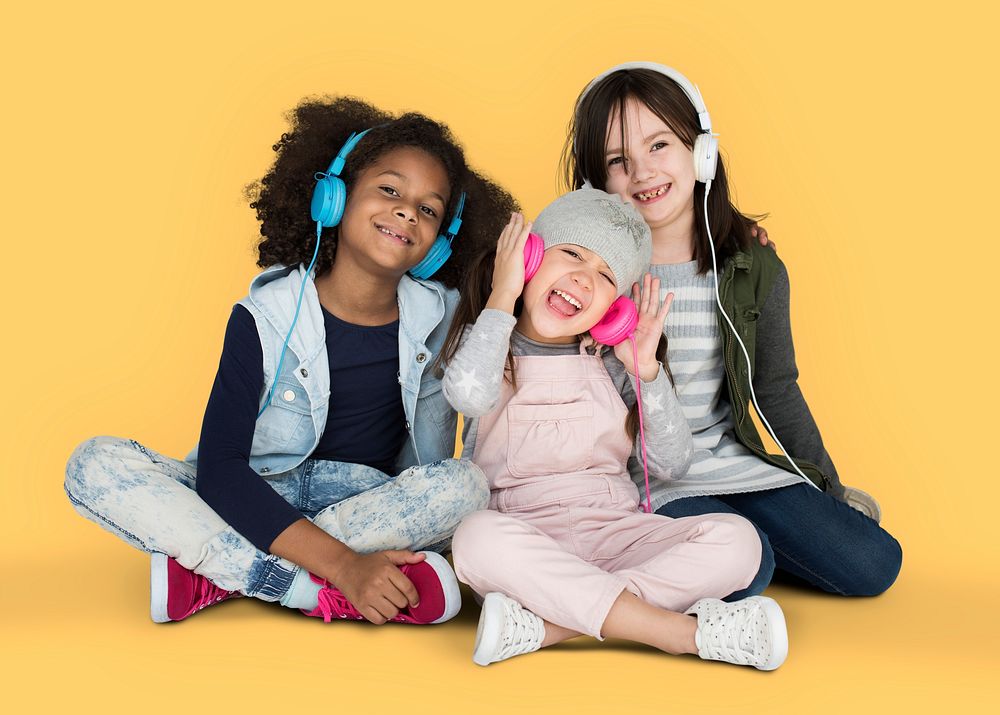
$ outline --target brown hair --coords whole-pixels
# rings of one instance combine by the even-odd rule
[[[443,369],[456,353],[464,335],[466,328],[474,324],[485,307],[491,293],[496,247],[492,245],[481,249],[469,262],[460,291],[460,298],[441,351],[435,365],[438,370]],[[508,345],[505,373],[505,378],[516,388],[513,354]],[[524,304],[520,296],[515,303],[513,314],[518,317]]]
[[[627,103],[633,99],[644,104],[665,123],[689,149],[693,149],[694,142],[701,130],[696,110],[684,90],[669,77],[650,69],[628,69],[614,72],[595,84],[591,90],[577,99],[576,110],[569,126],[561,160],[561,179],[568,189],[580,188],[587,179],[596,188],[605,188],[608,176],[606,160],[609,119],[614,116],[621,117],[623,147],[625,142],[624,131]],[[716,249],[716,257],[720,265],[737,251],[749,249],[750,230],[756,219],[741,213],[731,202],[726,171],[720,157],[708,202],[708,214]],[[698,264],[698,272],[704,275],[711,267],[710,244],[701,208],[704,201],[705,185],[699,182],[694,187],[695,226],[694,257]]]

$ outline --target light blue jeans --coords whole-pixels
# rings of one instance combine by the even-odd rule
[[[134,441],[111,437],[97,437],[80,444],[67,463],[65,489],[76,512],[143,551],[164,553],[223,588],[267,601],[276,601],[286,593],[299,567],[284,559],[260,551],[218,516],[195,492],[196,470],[191,464],[158,454]],[[469,461],[451,459],[407,469],[394,478],[365,465],[308,459],[296,469],[266,478],[275,491],[323,530],[359,553],[396,549],[418,550],[445,546],[464,516],[487,506],[490,491],[482,471]]]

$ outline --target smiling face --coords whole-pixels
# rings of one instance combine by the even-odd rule
[[[602,258],[588,249],[572,244],[558,244],[546,250],[537,273],[526,285],[522,294],[524,308],[517,322],[518,331],[530,339],[548,343],[572,343],[577,336],[590,330],[604,315],[618,294],[613,273]]]
[[[611,114],[607,127],[606,159],[608,175],[605,191],[618,194],[623,200],[633,203],[656,236],[658,229],[680,229],[694,233],[694,207],[693,196],[695,181],[692,149],[686,146],[666,123],[645,104],[635,99],[628,99],[625,104],[624,129],[618,111]]]
[[[361,172],[350,189],[339,231],[337,260],[349,258],[368,270],[400,276],[420,262],[432,246],[442,224],[450,192],[447,174],[441,162],[422,150],[412,147],[401,147],[385,153]]]

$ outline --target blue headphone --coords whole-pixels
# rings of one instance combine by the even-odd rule
[[[339,175],[343,170],[347,156],[370,129],[352,133],[340,150],[326,172],[317,172],[314,176],[317,182],[311,201],[311,219],[316,222],[316,244],[312,258],[303,278],[292,322],[284,341],[273,380],[264,402],[257,415],[258,419],[271,403],[290,337],[297,321],[304,293],[305,284],[316,262],[323,228],[337,226],[342,219],[347,199],[346,185]],[[417,279],[428,279],[448,260],[452,253],[451,243],[457,234],[462,223],[461,218],[467,194],[461,192],[455,213],[444,234],[439,234],[426,256],[408,272]]]
[[[317,172],[314,176],[317,182],[311,201],[311,218],[321,227],[332,227],[338,225],[342,219],[347,197],[346,186],[340,175],[344,168],[347,156],[370,129],[357,133],[352,133],[328,168],[326,172]],[[446,230],[437,237],[431,248],[422,260],[408,272],[417,279],[429,279],[448,259],[452,253],[451,244],[460,229],[466,196],[463,191],[459,198],[455,213]]]

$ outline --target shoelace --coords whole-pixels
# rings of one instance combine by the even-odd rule
[[[231,592],[221,588],[212,583],[208,578],[198,575],[197,582],[197,594],[190,613],[193,613],[215,603],[220,602],[235,595],[235,592]]]
[[[329,623],[335,617],[343,619],[365,620],[362,615],[339,590],[325,585],[318,593],[318,609],[322,615],[325,622]]]
[[[501,638],[501,646],[496,659],[501,660],[532,651],[538,648],[542,639],[543,626],[541,619],[532,613],[510,602],[503,602],[505,622]]]
[[[325,584],[323,588],[317,594],[318,603],[317,608],[326,623],[331,622],[335,617],[341,619],[367,620],[339,589],[331,586],[326,582],[313,577],[314,582]],[[411,623],[417,622],[411,617],[401,612],[388,621],[392,622]],[[312,615],[316,614],[314,609]]]
[[[708,628],[703,637],[708,639],[709,650],[714,651],[713,655],[722,656],[722,660],[751,666],[757,660],[755,644],[756,634],[754,629],[755,619],[761,609],[759,604],[755,603],[741,608],[724,607],[712,609],[708,616]]]

